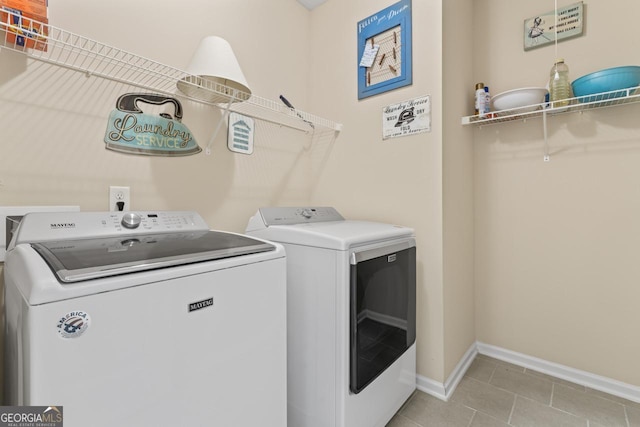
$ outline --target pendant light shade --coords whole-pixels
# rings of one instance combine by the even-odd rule
[[[216,36],[208,36],[201,40],[186,70],[189,75],[176,82],[178,89],[189,97],[213,103],[245,101],[249,99],[251,91],[230,44],[225,40]]]

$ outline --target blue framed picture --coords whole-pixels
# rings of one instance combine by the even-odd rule
[[[412,84],[411,13],[411,0],[402,0],[385,9],[358,22],[357,26],[358,38],[358,100],[391,90]]]

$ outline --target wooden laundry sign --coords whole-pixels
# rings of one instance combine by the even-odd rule
[[[177,99],[156,94],[142,93],[130,93],[119,97],[116,104],[116,108],[110,114],[104,140],[107,149],[128,153],[159,156],[182,156],[200,153],[201,149],[186,126],[181,123],[182,115],[182,106]],[[173,104],[174,108],[174,117],[167,113],[156,115],[144,114],[137,103],[145,103],[154,105]]]

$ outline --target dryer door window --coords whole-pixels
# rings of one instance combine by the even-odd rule
[[[416,250],[414,241],[373,250],[353,253],[351,261],[350,312],[350,391],[356,394],[361,391],[404,353],[415,342],[416,330]]]

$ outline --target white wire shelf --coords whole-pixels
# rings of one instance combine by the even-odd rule
[[[3,10],[0,21],[0,49],[6,49],[24,54],[30,58],[80,72],[158,93],[192,100],[203,104],[212,105],[230,111],[234,111],[258,119],[299,130],[307,133],[332,132],[337,136],[343,125],[302,111],[289,108],[278,102],[247,93],[191,75],[184,71],[56,27],[51,25],[21,17],[11,12]],[[205,96],[196,98],[188,96],[177,90],[177,81],[182,81],[189,85],[197,86]]]
[[[541,117],[546,114],[552,115],[576,112],[628,104],[640,102],[640,86],[637,87],[606,92],[585,96],[570,98],[568,105],[560,106],[556,106],[552,103],[543,103],[506,110],[491,112],[487,115],[483,116],[475,115],[462,118],[462,125],[470,125],[483,126],[496,124],[511,121],[524,120]]]

